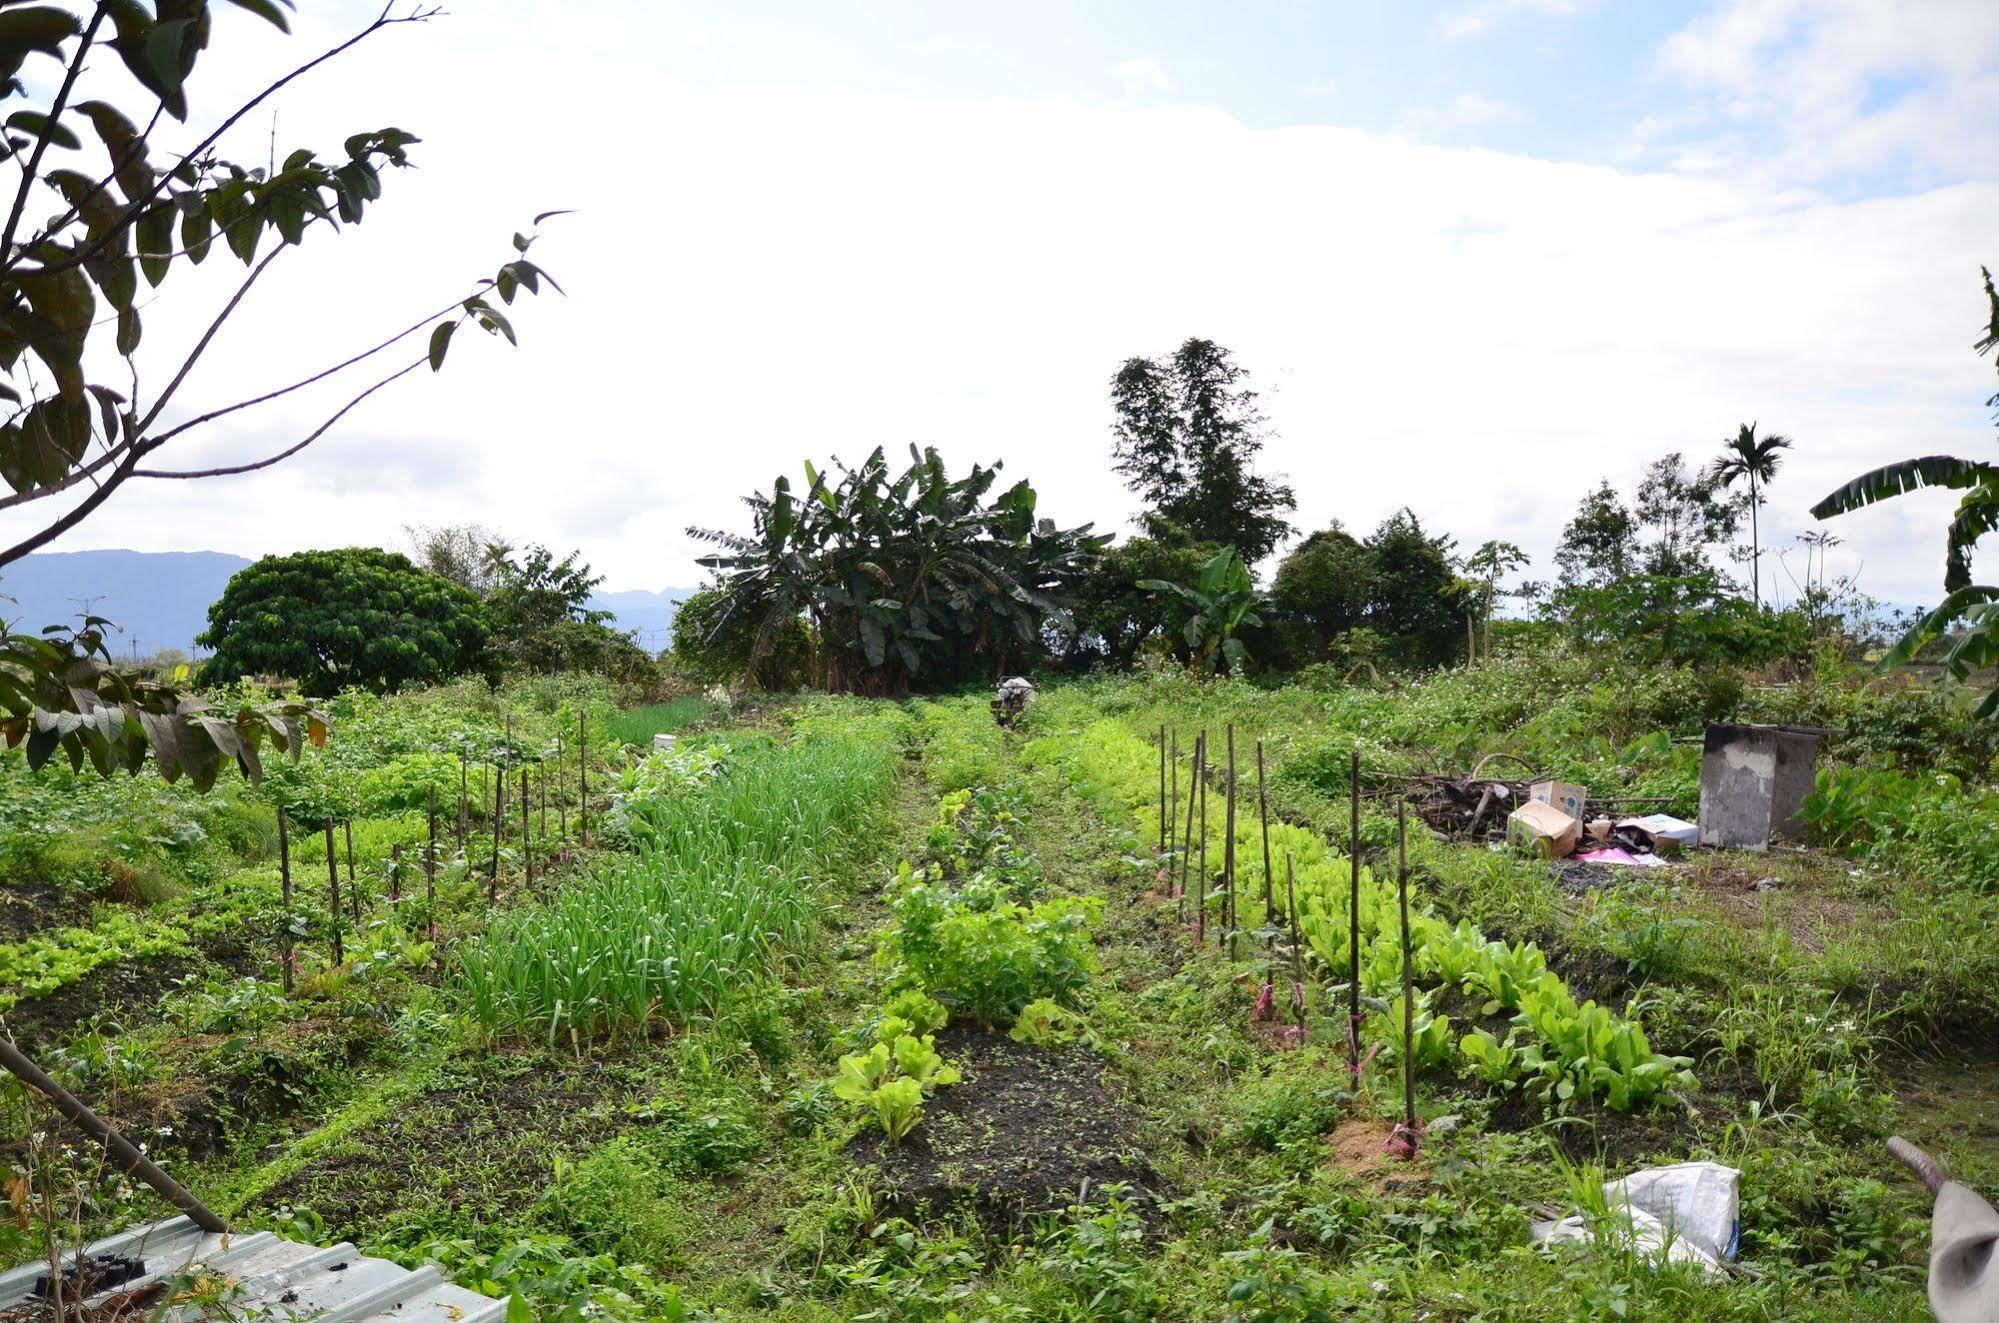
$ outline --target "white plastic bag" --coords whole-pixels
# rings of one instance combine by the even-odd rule
[[[1701,1161],[1641,1170],[1604,1186],[1606,1198],[1613,1209],[1623,1206],[1652,1215],[1676,1237],[1685,1239],[1716,1260],[1734,1260],[1739,1246],[1739,1171],[1717,1163]]]

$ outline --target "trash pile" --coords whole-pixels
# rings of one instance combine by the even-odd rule
[[[1499,753],[1482,758],[1469,775],[1461,777],[1426,773],[1407,778],[1404,791],[1412,812],[1434,830],[1452,839],[1493,842],[1507,838],[1509,815],[1528,799],[1528,788],[1537,772],[1516,754]],[[1484,776],[1489,765],[1503,761],[1516,763],[1525,769],[1525,777],[1515,780]]]
[[[1699,826],[1662,812],[1630,817],[1614,817],[1602,812],[1592,816],[1585,788],[1556,780],[1537,780],[1524,787],[1524,799],[1505,816],[1505,839],[1511,844],[1552,862],[1571,858],[1592,865],[1652,868],[1666,866],[1671,858],[1699,844]]]

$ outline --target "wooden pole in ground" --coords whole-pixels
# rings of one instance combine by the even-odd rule
[[[1350,1065],[1357,1081],[1360,1070],[1361,991],[1359,962],[1360,942],[1359,928],[1361,855],[1359,830],[1360,816],[1360,755],[1357,748],[1352,752],[1350,766],[1350,849],[1349,946],[1350,963],[1349,994],[1349,1025],[1348,1030]]]
[[[530,796],[528,767],[523,766],[520,772],[521,847],[524,864],[526,885],[531,889],[533,884],[533,857],[530,836],[530,814],[532,801]]]
[[[400,843],[394,843],[391,850],[390,873],[390,898],[392,910],[399,912],[400,900],[400,881],[402,864]]]
[[[437,931],[435,878],[437,847],[437,828],[436,793],[434,783],[429,789],[427,824],[427,834],[428,840],[424,863],[426,890],[426,911],[428,918],[430,940],[435,941]]]
[[[469,776],[469,753],[461,748],[461,782],[458,799],[458,807],[456,833],[456,842],[461,854],[465,849],[468,832],[469,809],[468,802]]]
[[[1195,816],[1194,805],[1198,783],[1198,762],[1200,754],[1200,742],[1197,736],[1190,754],[1189,800],[1182,836],[1182,848],[1180,853],[1178,885],[1175,891],[1177,919],[1185,920],[1185,900],[1190,879]]]
[[[589,844],[587,793],[587,715],[579,710],[579,818],[580,844],[586,849]]]
[[[555,795],[558,813],[558,839],[563,842],[567,841],[566,808],[563,798],[565,745],[562,732],[558,732],[555,765]]]
[[[286,811],[281,806],[278,810],[282,904],[280,944],[281,980],[284,993],[288,996],[292,993],[296,960],[293,930],[293,885],[290,865],[288,825]]]
[[[1265,920],[1267,924],[1273,905],[1272,891],[1274,883],[1268,829],[1267,798],[1265,792],[1265,770],[1263,741],[1259,738],[1256,748],[1264,887]]]
[[[497,899],[497,885],[500,869],[500,857],[502,834],[504,822],[504,802],[505,776],[494,776],[495,786],[491,870],[489,881],[489,904]]]
[[[330,819],[324,825],[324,839],[329,875],[329,905],[333,928],[332,937],[333,962],[336,966],[344,963],[343,926],[340,903],[338,863],[333,825]]]
[[[548,770],[546,762],[537,762],[535,770],[535,775],[538,803],[538,835],[545,842],[547,836],[548,798],[548,787],[547,782]]]
[[[1413,1006],[1413,969],[1408,890],[1409,876],[1406,854],[1406,799],[1399,799],[1397,807],[1398,847],[1398,881],[1401,939],[1403,1002],[1403,1077],[1405,1109],[1404,1123],[1413,1132],[1416,1122],[1414,1095]]]
[[[1157,851],[1163,856],[1168,849],[1169,841],[1167,822],[1167,727],[1162,723],[1157,737],[1158,751],[1158,812]]]
[[[1293,858],[1287,851],[1287,911],[1291,933],[1294,1017],[1302,1036],[1305,1029],[1305,1013],[1302,971],[1302,946],[1297,918]]]
[[[353,920],[358,932],[361,920],[361,897],[356,878],[351,819],[346,819],[343,823],[350,907],[353,913]]]
[[[1237,773],[1234,726],[1230,722],[1226,728],[1226,745],[1229,780],[1225,818],[1224,871],[1226,890],[1223,902],[1224,926],[1232,960],[1237,955],[1236,930],[1237,926],[1236,873]]]
[[[1203,731],[1201,737],[1201,765],[1198,771],[1199,793],[1199,866],[1196,885],[1195,926],[1197,942],[1205,940],[1205,906],[1208,881],[1208,861],[1206,747],[1207,733]]]
[[[1169,817],[1166,837],[1168,850],[1178,835],[1178,754],[1177,731],[1171,734],[1170,769],[1170,792],[1168,802],[1168,813]]]

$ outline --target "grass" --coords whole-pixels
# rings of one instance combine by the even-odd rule
[[[894,779],[894,749],[864,730],[782,746],[753,747],[725,759],[720,777],[685,792],[625,806],[639,851],[571,884],[545,903],[504,914],[456,956],[460,982],[470,1014],[488,1035],[534,1033],[574,1043],[597,1035],[642,1034],[658,1020],[681,1022],[696,1012],[714,1013],[749,982],[766,974],[781,951],[798,944],[810,928],[815,877],[860,850]]]
[[[718,710],[715,704],[701,694],[686,694],[665,703],[649,705],[616,713],[607,719],[606,726],[611,738],[623,744],[649,745],[654,735],[674,732],[711,719]]]

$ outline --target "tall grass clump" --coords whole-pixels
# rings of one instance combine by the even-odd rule
[[[893,783],[901,751],[891,732],[865,720],[843,731],[810,731],[783,745],[756,743],[728,756],[721,776],[680,794],[629,804],[636,855],[619,858],[543,902],[496,916],[488,931],[458,954],[459,982],[472,1018],[489,1037],[534,1033],[551,1041],[644,1032],[654,1023],[714,1012],[800,940],[810,926],[818,882],[869,851]]]
[[[674,732],[711,718],[717,710],[716,704],[702,694],[686,694],[665,703],[653,704],[617,713],[606,720],[607,731],[615,741],[625,744],[649,744],[654,735]]]

